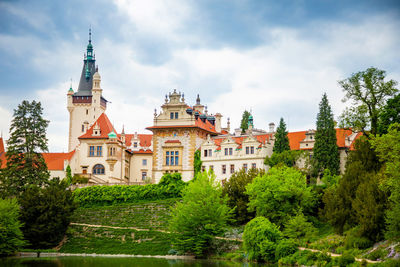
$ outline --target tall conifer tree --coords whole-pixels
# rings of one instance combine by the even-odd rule
[[[332,112],[328,100],[326,93],[324,93],[321,101],[319,105],[319,112],[317,116],[317,128],[315,136],[315,142],[313,150],[313,166],[314,174],[317,175],[321,173],[326,169],[328,169],[334,174],[339,174],[339,170],[340,164],[339,154],[337,144],[335,125]]]
[[[245,132],[248,128],[248,120],[250,115],[251,115],[249,111],[245,110],[243,113],[242,117],[241,124],[240,128],[242,129],[242,133],[246,133]]]
[[[282,117],[280,120],[280,122],[275,135],[275,141],[273,149],[274,154],[275,153],[281,153],[287,150],[290,150],[288,135],[288,133],[286,129],[286,125]]]
[[[32,101],[23,101],[14,112],[13,118],[10,129],[10,137],[7,143],[7,148],[6,157],[7,163],[6,168],[2,170],[0,186],[1,192],[3,196],[16,196],[25,191],[28,185],[37,185],[41,186],[47,182],[49,178],[49,173],[45,162],[41,153],[48,151],[46,133],[46,129],[50,122],[42,118],[42,108],[40,102]]]

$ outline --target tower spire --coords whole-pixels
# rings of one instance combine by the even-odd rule
[[[93,57],[93,46],[91,42],[91,26],[89,29],[89,38],[87,48],[87,60],[91,60],[95,59]]]

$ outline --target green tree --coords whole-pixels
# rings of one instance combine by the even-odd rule
[[[316,230],[312,223],[308,222],[306,218],[302,212],[298,211],[295,215],[290,218],[284,225],[284,229],[283,233],[285,237],[297,240],[297,244],[301,244],[301,241],[307,242],[316,234]]]
[[[317,115],[317,128],[315,136],[315,141],[313,149],[313,153],[312,166],[314,176],[317,176],[324,172],[325,169],[329,169],[331,173],[335,174],[339,174],[339,170],[340,164],[339,154],[337,144],[335,125],[332,112],[328,100],[326,93],[324,93],[321,101],[319,105],[319,112]]]
[[[177,236],[173,243],[179,252],[192,253],[199,257],[205,256],[208,252],[210,243],[215,236],[223,233],[232,215],[232,211],[227,205],[227,197],[222,197],[222,189],[212,173],[203,172],[198,174],[197,178],[184,189],[183,193],[182,202],[178,202],[176,206],[172,211],[172,216],[170,220],[170,231],[177,234]]]
[[[0,199],[0,256],[6,255],[10,255],[19,250],[25,243],[21,229],[22,225],[18,219],[19,217],[19,206],[15,198],[11,199]]]
[[[232,174],[229,180],[224,184],[223,189],[223,195],[228,195],[228,204],[232,209],[235,208],[234,212],[234,216],[238,224],[243,224],[254,218],[255,214],[254,212],[248,212],[247,206],[249,201],[248,196],[246,193],[246,186],[253,181],[254,178],[258,176],[263,176],[266,172],[262,169],[258,169],[250,168],[247,172],[243,169]]]
[[[281,153],[287,150],[290,150],[288,135],[288,133],[286,129],[286,125],[282,117],[280,120],[280,122],[275,135],[275,140],[273,150],[274,153]]]
[[[202,165],[201,156],[201,152],[200,150],[196,150],[194,154],[194,178],[196,178],[197,174],[201,172]]]
[[[386,211],[387,234],[386,234],[387,238],[396,238],[400,237],[400,161],[400,123],[395,123],[390,126],[387,134],[373,138],[371,142],[377,153],[382,161],[385,162],[385,174],[386,178],[383,183],[384,190],[389,193],[389,207]]]
[[[249,256],[249,259],[259,261],[271,262],[275,261],[275,254],[278,243],[282,238],[282,234],[277,226],[265,217],[260,216],[253,219],[248,223],[246,224],[243,235],[243,244],[245,249]]]
[[[270,169],[266,175],[254,179],[252,183],[247,186],[247,193],[249,196],[249,211],[256,211],[257,216],[263,216],[279,226],[283,226],[284,223],[300,209],[306,212],[310,211],[315,203],[315,197],[312,192],[310,187],[307,186],[306,181],[306,176],[296,169],[284,166],[282,167],[274,167]]]
[[[6,161],[7,160],[6,168],[2,170],[0,185],[0,190],[3,196],[13,196],[18,195],[24,191],[28,185],[43,185],[48,182],[49,174],[46,164],[40,152],[48,150],[47,144],[46,131],[49,122],[42,118],[42,108],[40,102],[32,101],[31,103],[27,101],[23,101],[14,112],[10,130],[10,137],[7,143]]]
[[[295,167],[297,160],[303,155],[304,151],[296,150],[286,150],[280,153],[274,152],[273,153],[270,158],[267,156],[264,161],[264,164],[269,166],[272,167],[283,164],[289,167]]]
[[[68,185],[71,185],[72,183],[72,175],[70,165],[68,165],[66,169],[66,181]]]
[[[187,184],[183,181],[180,173],[167,173],[162,176],[162,177],[158,185],[159,188],[162,193],[165,197],[173,198],[174,197],[181,196],[182,192],[186,185]]]
[[[386,134],[388,130],[390,125],[394,123],[400,123],[400,94],[398,94],[392,98],[388,99],[388,100],[386,104],[383,108],[381,113],[380,114],[379,122],[378,131],[381,134]]]
[[[25,190],[18,200],[21,206],[21,220],[24,224],[22,229],[25,238],[29,241],[32,248],[39,249],[44,249],[53,247],[61,241],[64,236],[70,221],[71,216],[76,207],[71,191],[66,187],[68,186],[66,182],[60,182],[59,179],[53,179],[48,186],[42,188],[37,186],[31,186]]]
[[[245,133],[248,128],[248,120],[250,116],[251,115],[249,111],[245,110],[243,113],[242,117],[241,122],[240,128],[242,129],[242,133]]]
[[[352,100],[354,106],[346,109],[341,116],[341,126],[345,127],[349,127],[356,131],[362,131],[364,135],[369,136],[368,128],[371,134],[375,136],[378,131],[379,116],[387,98],[395,95],[395,93],[399,91],[395,87],[398,83],[393,80],[385,81],[386,72],[373,67],[371,67],[363,71],[353,74],[348,78],[339,82],[346,94],[343,101]]]

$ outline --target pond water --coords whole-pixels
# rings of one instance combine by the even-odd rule
[[[87,267],[91,266],[102,267],[123,267],[127,266],[136,267],[162,267],[166,266],[171,267],[247,267],[256,267],[267,266],[266,265],[251,263],[247,263],[228,261],[206,260],[177,260],[153,258],[142,258],[128,257],[124,258],[108,257],[94,257],[72,256],[66,257],[58,257],[36,258],[14,258],[0,259],[0,266],[11,267],[32,267],[40,266],[49,267],[70,267]],[[270,266],[274,265],[267,265]]]

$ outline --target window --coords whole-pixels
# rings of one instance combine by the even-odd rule
[[[115,147],[110,147],[109,150],[109,156],[115,156]]]
[[[94,156],[95,147],[94,146],[90,146],[89,149],[89,156],[92,157]]]
[[[212,149],[209,149],[208,152],[208,156],[211,157],[212,155]]]
[[[256,163],[252,163],[252,169],[256,169]]]
[[[209,166],[209,170],[213,172],[214,171],[214,167],[215,166],[211,165]]]
[[[246,173],[247,171],[247,164],[243,164],[243,168]]]
[[[170,112],[170,119],[178,119],[178,112]]]
[[[142,159],[142,164],[143,166],[147,166],[147,159]]]
[[[170,114],[170,119],[173,119],[174,117],[174,113],[172,111]]]
[[[97,156],[101,157],[102,155],[102,146],[97,146],[97,152],[96,156]]]
[[[134,142],[134,148],[137,148],[137,144],[138,146],[137,142]]]
[[[175,166],[179,165],[179,152],[177,151],[166,151],[166,161],[165,161],[167,166]]]
[[[142,181],[145,181],[147,177],[147,173],[148,172],[144,171],[142,173]]]
[[[208,150],[204,150],[204,157],[207,157],[208,155]]]
[[[249,147],[246,147],[246,154],[249,154]]]
[[[235,169],[234,164],[231,164],[230,167],[230,172],[232,175],[235,171]]]
[[[99,164],[96,164],[93,168],[93,174],[105,174],[105,170],[103,165]]]
[[[84,132],[84,124],[82,124],[82,126],[81,131]]]
[[[229,148],[229,155],[232,155],[233,153],[233,148]]]
[[[88,115],[88,109],[86,109],[86,115]]]
[[[226,148],[224,149],[225,153],[225,156],[229,155],[228,154],[228,148]]]
[[[226,174],[226,165],[222,165],[222,174]]]
[[[251,146],[250,149],[250,154],[254,154],[254,146]]]
[[[178,112],[175,112],[175,119],[178,119]]]

